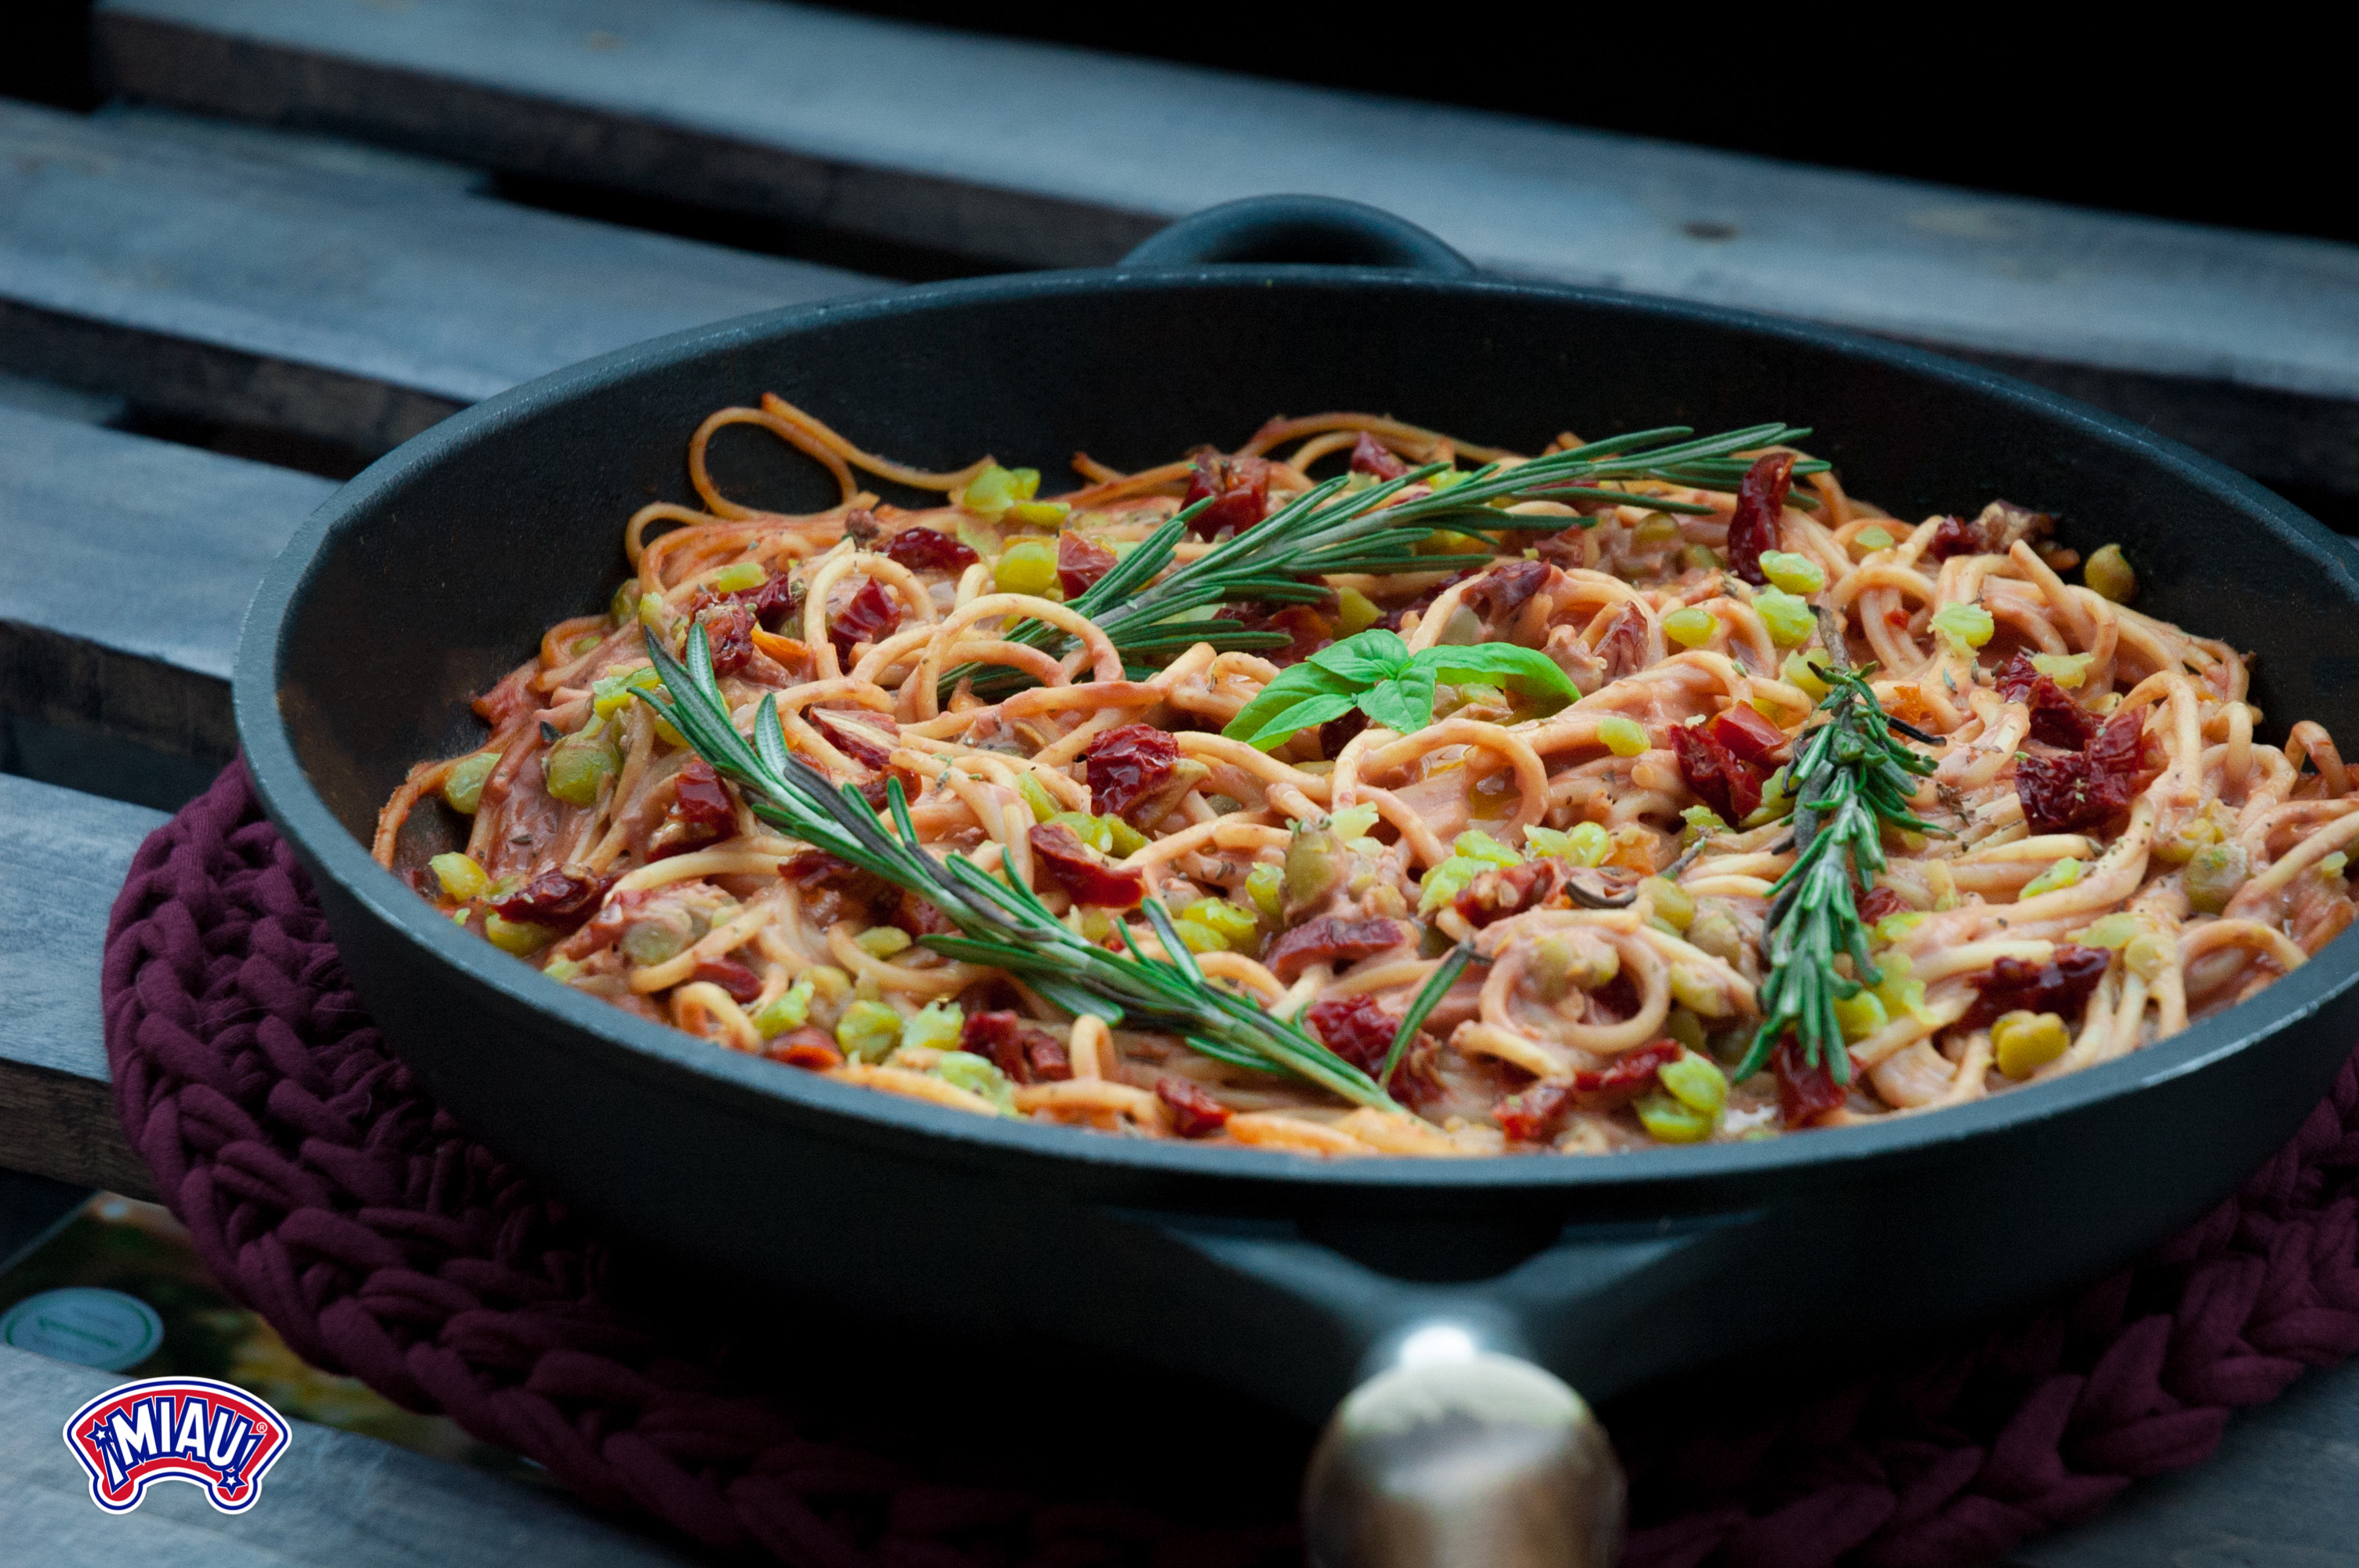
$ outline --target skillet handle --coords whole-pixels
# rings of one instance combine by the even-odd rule
[[[1302,1513],[1308,1555],[1314,1568],[1612,1568],[1619,1559],[1625,1513],[1625,1482],[1611,1444],[1583,1400],[1552,1374],[1520,1357],[1479,1350],[1463,1332],[1439,1323],[1408,1335],[1397,1365],[1360,1384],[1339,1406],[1314,1451],[1304,1486]]]
[[[1396,215],[1359,202],[1310,195],[1278,195],[1244,199],[1216,205],[1180,220],[1141,243],[1118,264],[1125,268],[1185,267],[1218,264],[1308,264],[1399,268],[1436,276],[1462,276],[1476,271],[1473,263],[1432,233]]]

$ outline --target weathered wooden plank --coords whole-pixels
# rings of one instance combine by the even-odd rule
[[[55,725],[99,731],[217,769],[236,747],[227,692],[240,616],[268,563],[300,523],[336,486],[322,479],[110,430],[0,406],[0,557],[40,568],[0,573],[0,709]]]
[[[1993,359],[2179,433],[2265,477],[2359,492],[2359,248],[2124,217],[1050,47],[973,37],[760,0],[556,0],[523,9],[491,0],[103,0],[96,16],[104,66],[121,91],[215,113],[348,132],[512,169],[600,182],[1022,265],[1104,263],[1163,222],[1214,201],[1275,190],[1307,190],[1371,200],[1427,225],[1487,266],[1519,274],[1738,305],[1849,325]]]
[[[378,1440],[299,1420],[251,1512],[218,1513],[193,1487],[158,1484],[131,1515],[109,1515],[92,1505],[87,1477],[58,1434],[69,1415],[123,1378],[0,1346],[0,1460],[13,1484],[0,1493],[0,1539],[25,1544],[43,1568],[115,1568],[125,1563],[168,1564],[173,1568],[282,1568],[333,1563],[343,1568],[505,1568],[521,1562],[549,1568],[683,1568],[700,1558],[596,1517],[559,1490],[528,1486],[399,1449]]]
[[[165,819],[162,813],[0,774],[0,974],[5,974],[5,1006],[0,1006],[0,1166],[84,1186],[103,1186],[132,1195],[152,1196],[152,1179],[125,1141],[114,1110],[97,1002],[107,914],[140,841]]]
[[[878,287],[849,273],[596,224],[495,201],[429,178],[358,173],[291,157],[234,157],[217,136],[184,140],[170,126],[136,117],[106,123],[0,102],[0,369],[127,395],[145,406],[226,422],[282,427],[375,452],[396,444],[467,403],[547,371],[643,338],[730,316]]]

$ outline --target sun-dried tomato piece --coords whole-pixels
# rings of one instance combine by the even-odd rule
[[[858,868],[823,850],[808,848],[778,865],[778,876],[804,889],[844,885],[865,874]]]
[[[1629,1097],[1657,1082],[1660,1068],[1680,1058],[1684,1049],[1675,1040],[1664,1039],[1622,1054],[1605,1068],[1577,1071],[1571,1085],[1582,1096]]]
[[[649,862],[687,852],[732,836],[735,830],[735,812],[728,790],[711,765],[700,758],[691,758],[675,776],[675,794],[661,823],[649,834],[643,857]]]
[[[1256,656],[1266,658],[1283,669],[1302,662],[1334,641],[1335,627],[1328,612],[1333,606],[1332,597],[1321,604],[1274,604],[1258,601],[1227,607],[1213,618],[1220,621],[1236,622],[1249,630],[1282,632],[1289,640],[1286,645],[1254,650]]]
[[[2027,825],[2035,833],[2059,832],[2103,823],[2126,808],[2149,776],[2141,712],[2119,713],[2104,726],[2082,752],[2053,755],[2024,754],[2017,758],[2015,781]]]
[[[959,1050],[991,1060],[1010,1079],[1020,1084],[1070,1079],[1072,1075],[1067,1046],[1048,1031],[1027,1022],[1014,1011],[990,1010],[969,1014],[962,1024]]]
[[[2001,695],[2010,701],[2025,703],[2030,710],[2029,738],[2068,751],[2082,751],[2101,730],[2101,720],[2073,701],[2052,678],[2036,669],[2028,654],[2020,652],[1995,674],[1995,684]]]
[[[1490,568],[1465,590],[1461,600],[1485,622],[1501,631],[1511,625],[1532,598],[1547,584],[1555,568],[1544,561],[1518,558]]]
[[[912,526],[886,540],[881,551],[886,557],[914,571],[936,570],[959,573],[980,558],[974,549],[948,532],[923,526]]]
[[[1941,517],[1925,552],[1926,556],[1936,562],[1957,555],[1981,552],[1981,541],[1972,527],[1962,518],[1953,515]]]
[[[763,1054],[771,1059],[813,1071],[824,1071],[842,1065],[844,1058],[840,1049],[826,1033],[815,1027],[807,1026],[798,1028],[767,1042]]]
[[[1401,946],[1414,937],[1413,929],[1402,922],[1383,916],[1357,919],[1338,916],[1321,916],[1281,935],[1270,946],[1264,960],[1273,974],[1289,983],[1304,968],[1315,963],[1342,967]]]
[[[1097,856],[1068,827],[1055,823],[1034,826],[1027,834],[1032,853],[1058,883],[1079,903],[1110,909],[1137,908],[1145,895],[1145,876],[1142,870],[1117,868]]]
[[[1543,1080],[1499,1101],[1493,1110],[1493,1119],[1510,1141],[1524,1143],[1543,1143],[1554,1138],[1574,1108],[1575,1095],[1571,1084],[1560,1080]]]
[[[865,709],[839,711],[812,708],[804,714],[821,736],[851,760],[873,769],[885,769],[889,763],[893,741],[898,738],[898,722],[888,714]]]
[[[543,872],[506,897],[495,902],[492,907],[505,920],[529,924],[569,933],[591,919],[618,875],[598,878],[562,870]]]
[[[1397,479],[1408,471],[1408,466],[1370,433],[1364,431],[1357,436],[1349,460],[1349,471],[1367,474],[1381,480]]]
[[[1093,738],[1083,751],[1093,814],[1119,816],[1139,826],[1134,815],[1145,803],[1160,798],[1180,761],[1179,742],[1169,734],[1148,724],[1136,723],[1115,727]]]
[[[1742,480],[1725,542],[1731,566],[1744,580],[1757,587],[1768,582],[1759,561],[1764,552],[1782,547],[1781,516],[1787,498],[1795,455],[1788,452],[1771,452],[1754,461]]]
[[[760,976],[742,962],[725,957],[698,961],[691,974],[692,981],[705,981],[717,985],[741,1005],[752,1002],[760,995],[764,986]]]
[[[1401,1022],[1371,997],[1364,994],[1314,1003],[1304,1016],[1310,1030],[1330,1050],[1362,1071],[1373,1075],[1380,1068]]]
[[[1154,1092],[1173,1116],[1175,1129],[1183,1139],[1201,1138],[1220,1130],[1233,1115],[1230,1109],[1193,1080],[1175,1076],[1160,1076]]]
[[[1209,500],[1210,503],[1188,524],[1191,534],[1210,541],[1226,528],[1241,533],[1266,516],[1271,464],[1256,458],[1231,458],[1207,449],[1194,455],[1184,506]]]
[[[914,892],[903,890],[894,914],[887,923],[916,937],[935,935],[956,935],[959,929],[936,905]]]
[[[2081,1016],[2089,998],[2108,969],[2112,958],[2108,950],[2059,942],[2049,960],[2042,964],[2008,957],[1998,959],[1985,975],[1975,980],[1978,998],[1960,1022],[1964,1028],[1984,1027],[2009,1011],[2055,1012],[2071,1023]]]
[[[1595,653],[1604,665],[1604,678],[1610,683],[1646,665],[1647,640],[1646,615],[1635,605],[1624,605],[1596,646]]]
[[[1771,1066],[1777,1084],[1781,1123],[1788,1130],[1808,1127],[1823,1115],[1843,1105],[1848,1098],[1844,1087],[1835,1083],[1825,1062],[1808,1064],[1795,1037],[1789,1033],[1771,1051]]]
[[[742,672],[751,659],[755,651],[750,633],[756,619],[753,610],[745,604],[723,603],[706,610],[698,619],[704,628],[715,674],[726,676]]]
[[[1863,923],[1872,925],[1886,917],[1907,912],[1910,907],[1906,899],[1892,887],[1880,885],[1871,889],[1860,898],[1857,906],[1858,914]]]
[[[836,648],[840,658],[848,666],[856,645],[880,642],[898,627],[904,614],[900,599],[876,579],[865,579],[843,607],[836,612],[829,627],[828,636]]]
[[[1670,735],[1682,776],[1691,791],[1732,827],[1737,825],[1759,806],[1765,773],[1760,768],[1736,756],[1708,725],[1680,725],[1671,727]]]
[[[1060,584],[1067,601],[1079,597],[1114,568],[1118,558],[1111,550],[1068,529],[1058,536],[1057,563]]]
[[[1706,725],[1709,733],[1735,757],[1748,763],[1763,763],[1789,740],[1786,733],[1746,703],[1740,702],[1715,716]]]

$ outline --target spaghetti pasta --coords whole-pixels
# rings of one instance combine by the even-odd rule
[[[1069,601],[1194,499],[1212,537],[1176,552],[1182,571],[1347,460],[1356,486],[1423,464],[1524,460],[1387,418],[1343,412],[1268,422],[1244,446],[1127,474],[1077,455],[1085,487],[1043,499],[1036,474],[983,460],[939,474],[875,457],[774,395],[711,416],[689,442],[695,506],[643,505],[623,530],[634,571],[605,614],[566,621],[474,705],[490,733],[467,755],[421,762],[383,808],[374,853],[449,915],[564,984],[731,1050],[973,1113],[1331,1156],[1601,1152],[1850,1124],[1962,1103],[2119,1057],[2245,998],[2313,956],[2359,915],[2345,873],[2359,808],[2333,738],[2306,719],[2269,744],[2239,654],[2068,580],[2080,562],[2040,514],[1998,500],[1975,515],[1894,520],[1820,471],[1789,492],[1790,456],[1754,452],[1742,493],[1653,478],[1514,506],[1538,530],[1436,540],[1488,565],[1327,573],[1301,601],[1229,606],[1219,618],[1262,633],[1256,652],[1166,636],[1144,665]],[[1354,1105],[1200,1043],[1060,1010],[1021,979],[929,946],[949,924],[919,897],[768,829],[666,720],[649,640],[674,657],[697,625],[739,730],[773,696],[789,750],[879,806],[897,780],[922,849],[1021,879],[1078,935],[1115,951],[1161,949],[1126,908],[1158,896],[1210,985],[1300,1024],[1398,1102]],[[1796,856],[1785,770],[1834,668],[1859,666],[1931,766],[1908,808],[1935,833],[1885,829],[1886,868],[1857,897],[1880,979],[1862,986],[1834,959],[1849,1079],[1778,1050],[1767,1070],[1728,1083],[1759,1022],[1770,896]],[[1535,650],[1564,677],[1554,697],[1461,672],[1431,687],[1430,719],[1375,721],[1340,697],[1288,735],[1221,734],[1290,670],[1375,623],[1421,665],[1483,644]],[[707,441],[731,425],[766,432],[827,468],[840,503],[793,516],[726,497],[706,465]],[[899,508],[860,488],[861,472],[942,502]],[[1419,997],[1452,946],[1473,962]],[[1449,489],[1454,468],[1414,481],[1411,495]],[[1398,1040],[1413,998],[1432,1005]],[[1767,515],[1742,515],[1775,481]]]

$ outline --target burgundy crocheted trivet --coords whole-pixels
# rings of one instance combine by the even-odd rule
[[[444,1115],[382,1043],[351,992],[305,880],[236,765],[143,846],[113,914],[103,980],[107,1041],[124,1127],[222,1283],[269,1320],[306,1360],[354,1376],[409,1408],[444,1411],[475,1436],[532,1456],[599,1507],[659,1519],[701,1543],[833,1568],[1003,1563],[1251,1563],[1295,1555],[1286,1522],[1207,1527],[1163,1511],[973,1484],[976,1447],[928,1444],[924,1411],[900,1411],[901,1433],[845,1437],[842,1421],[747,1374],[709,1334],[617,1303],[596,1240]],[[1766,1415],[1677,1419],[1651,1400],[1615,1422],[1634,1483],[1629,1568],[1965,1567],[2097,1510],[2134,1477],[2190,1465],[2211,1454],[2230,1410],[2272,1399],[2302,1370],[2359,1351],[2359,1057],[2291,1143],[2208,1218],[2130,1269],[2067,1300]]]

